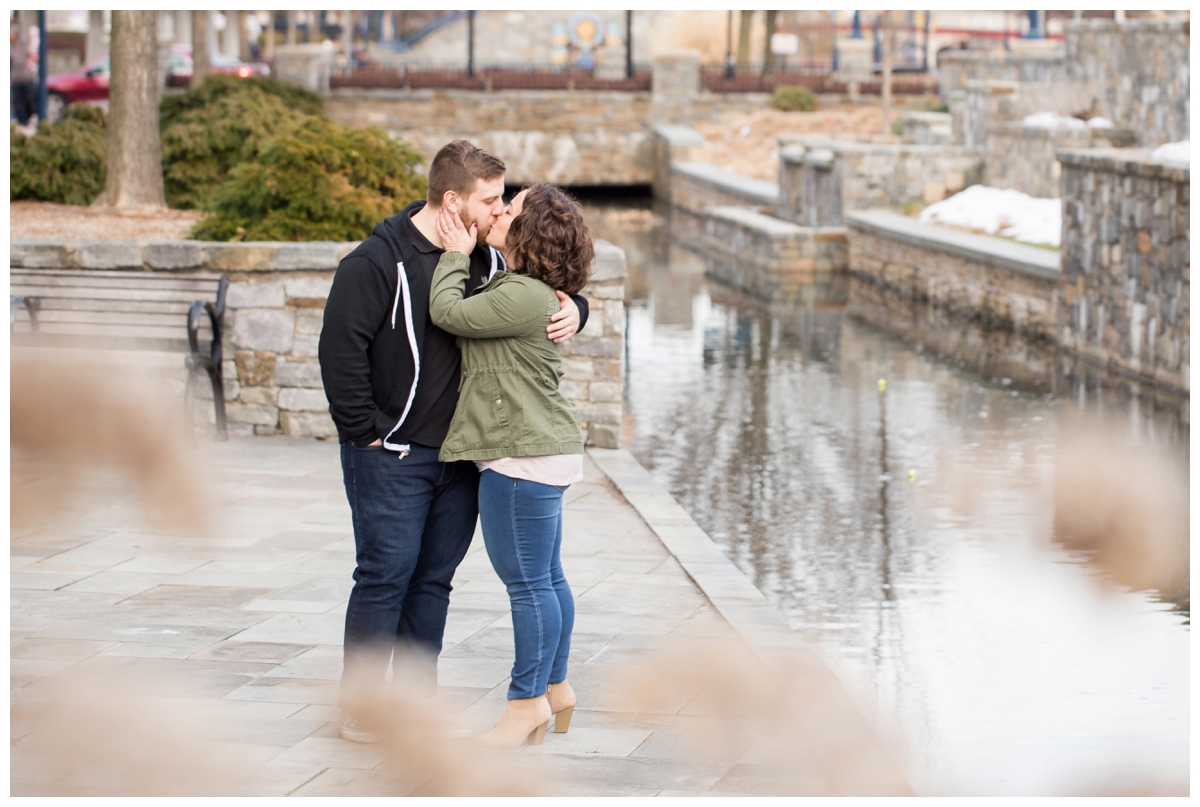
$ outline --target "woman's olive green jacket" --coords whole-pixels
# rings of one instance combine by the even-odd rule
[[[462,359],[458,404],[438,458],[442,461],[495,459],[505,457],[582,453],[583,445],[577,410],[560,392],[561,362],[559,346],[548,338],[546,328],[560,303],[550,286],[528,275],[500,272],[467,299],[463,295],[469,264],[468,256],[455,252],[445,252],[434,273],[430,295],[430,317],[434,324],[457,337]]]

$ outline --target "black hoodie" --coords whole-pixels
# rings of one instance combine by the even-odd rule
[[[412,443],[437,448],[443,442],[457,403],[461,360],[455,337],[432,324],[428,317],[429,292],[434,271],[443,250],[434,246],[413,225],[410,217],[427,203],[419,200],[374,227],[373,233],[339,263],[326,304],[318,352],[324,388],[341,443],[349,441],[361,447],[381,438],[387,448],[399,450]],[[486,282],[494,268],[504,271],[503,259],[491,248],[483,245],[472,252],[466,294],[470,294]],[[588,315],[587,299],[576,295],[581,331]]]

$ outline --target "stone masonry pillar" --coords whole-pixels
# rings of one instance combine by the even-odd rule
[[[694,95],[700,90],[700,52],[693,49],[661,51],[655,58],[652,85],[651,119],[653,123],[672,123],[685,124],[691,121]]]

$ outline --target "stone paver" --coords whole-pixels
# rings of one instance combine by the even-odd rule
[[[384,748],[344,742],[335,731],[343,621],[355,551],[336,444],[260,436],[201,447],[199,459],[215,504],[201,534],[153,526],[141,516],[134,494],[112,482],[86,487],[62,518],[37,530],[17,525],[11,541],[11,794],[82,794],[103,777],[89,776],[89,758],[63,769],[45,760],[46,730],[25,706],[96,674],[113,676],[145,698],[184,707],[206,726],[202,734],[251,767],[249,791],[266,795],[375,795],[420,793],[421,782],[404,780]],[[568,735],[548,734],[544,745],[515,752],[539,770],[550,791],[570,795],[728,795],[778,792],[779,781],[741,745],[723,758],[697,756],[691,741],[705,719],[706,680],[699,677],[647,706],[622,685],[626,675],[674,638],[711,637],[745,648],[738,634],[781,627],[752,609],[766,606],[742,585],[735,569],[679,520],[679,512],[625,466],[629,497],[641,496],[649,518],[643,518],[589,458],[584,480],[566,493],[563,564],[577,601],[570,679],[581,699]],[[439,675],[440,699],[471,731],[485,732],[503,712],[512,656],[512,627],[506,592],[491,568],[478,533],[455,579]],[[791,793],[850,792],[830,777],[816,747],[788,761],[806,772]],[[737,624],[733,627],[670,551],[671,540],[713,597],[726,597]],[[24,485],[46,484],[46,470],[14,463],[14,497]],[[762,658],[786,657],[791,645],[768,643]],[[662,536],[651,529],[657,507]]]

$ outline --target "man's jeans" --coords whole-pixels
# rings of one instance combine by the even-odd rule
[[[469,547],[477,520],[478,472],[472,462],[439,463],[438,449],[415,445],[404,459],[382,447],[358,448],[348,442],[340,447],[344,482],[352,513],[357,565],[345,620],[343,690],[347,684],[370,688],[381,684],[394,646],[426,656],[436,672],[436,658],[441,649],[453,576]]]
[[[506,586],[510,600],[514,630],[515,660],[507,696],[509,700],[532,698],[546,693],[547,683],[559,683],[565,680],[574,620],[573,598],[561,567],[560,556],[562,536],[562,496],[567,486],[554,486],[509,477],[491,470],[484,470],[479,481],[479,510],[485,546],[493,567]]]

